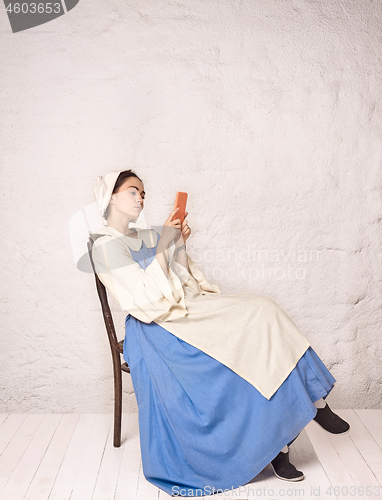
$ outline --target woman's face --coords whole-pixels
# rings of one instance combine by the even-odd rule
[[[128,216],[132,220],[136,220],[144,207],[144,199],[145,195],[143,183],[135,177],[128,177],[115,193],[113,194],[109,203],[113,206],[113,212]]]

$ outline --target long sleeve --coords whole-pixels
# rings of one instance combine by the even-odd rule
[[[186,252],[188,265],[190,272],[181,264],[174,260],[171,261],[170,265],[174,267],[174,271],[180,279],[183,284],[202,294],[211,293],[215,293],[220,294],[222,293],[218,286],[210,284],[200,269]]]
[[[140,265],[132,259],[129,249],[122,243],[120,238],[111,238],[107,236],[98,239],[94,242],[92,255],[96,272],[102,282],[120,305],[122,309],[143,322],[150,323],[155,320],[170,321],[187,315],[184,293],[181,281],[171,268],[168,268],[168,279],[163,271],[157,259],[153,258],[152,262],[143,270]]]

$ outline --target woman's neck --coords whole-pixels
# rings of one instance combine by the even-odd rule
[[[132,228],[129,228],[129,226],[130,220],[126,223],[119,222],[112,220],[110,220],[110,216],[107,221],[107,227],[111,227],[123,234],[130,237],[137,238],[137,233],[136,229]]]

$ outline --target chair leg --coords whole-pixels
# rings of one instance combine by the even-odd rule
[[[121,367],[120,354],[113,350],[113,358],[114,380],[114,439],[113,443],[114,447],[120,447],[121,443],[121,431],[122,409],[122,380]]]

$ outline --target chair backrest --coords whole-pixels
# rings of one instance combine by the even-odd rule
[[[100,281],[98,276],[95,270],[94,263],[92,257],[93,240],[89,236],[88,247],[89,256],[93,271],[95,276],[96,286],[102,309],[105,324],[111,348],[119,353],[123,353],[123,346],[118,341],[116,334],[113,320],[108,301],[106,289],[102,282]]]

